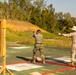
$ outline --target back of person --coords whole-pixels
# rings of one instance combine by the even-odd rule
[[[74,66],[75,57],[76,53],[76,26],[73,26],[71,29],[74,31],[72,32],[67,34],[63,34],[59,33],[59,35],[68,36],[66,37],[71,37],[72,38],[72,42],[71,51],[71,62],[69,64],[73,66]]]
[[[35,35],[35,43],[42,43],[43,36],[41,36],[43,35],[39,33]]]
[[[42,43],[43,35],[42,35],[40,30],[37,30],[36,33],[33,34],[33,36],[35,39],[35,43],[33,51],[33,61],[35,64],[36,56],[37,51],[39,51],[42,59],[42,63],[45,63],[44,54],[44,48]]]

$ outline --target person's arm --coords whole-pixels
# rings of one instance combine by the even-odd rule
[[[73,36],[73,33],[68,33],[70,34],[61,34],[64,36],[68,37]]]
[[[58,33],[58,35],[60,35],[64,36],[69,37],[73,35],[73,33],[66,34]]]
[[[34,31],[33,33],[33,37],[35,37],[36,33]]]

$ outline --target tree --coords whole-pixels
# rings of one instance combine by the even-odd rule
[[[34,24],[39,25],[39,22],[41,18],[40,19],[41,15],[41,12],[45,5],[45,4],[44,0],[37,0],[33,1],[32,11],[31,9],[32,12],[31,13],[30,23],[31,22]]]

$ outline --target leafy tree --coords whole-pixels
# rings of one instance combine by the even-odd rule
[[[41,10],[44,8],[45,4],[44,0],[36,0],[33,2],[32,11],[31,9],[32,13],[31,11],[31,17],[30,22],[32,22],[34,24],[39,25],[39,22],[41,18],[40,19],[41,15]]]
[[[71,16],[71,14],[69,13],[64,13],[63,15],[63,12],[56,13],[55,11],[55,7],[54,9],[52,4],[51,4],[47,6],[45,0],[8,0],[8,2],[5,1],[7,0],[2,1],[4,2],[0,2],[0,18],[12,19],[17,20],[27,21],[32,23],[42,28],[43,29],[47,30],[47,31],[56,33],[57,32],[63,32],[67,33],[71,32],[70,28],[75,25],[76,25],[76,18]]]
[[[3,12],[3,8],[2,10],[3,4],[4,3],[0,2],[0,18],[4,17],[3,16],[3,13],[2,15]]]

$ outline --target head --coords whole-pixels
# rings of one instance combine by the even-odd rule
[[[74,31],[76,31],[76,26],[73,26],[71,29]]]
[[[38,29],[36,32],[37,33],[41,33],[41,30]]]

